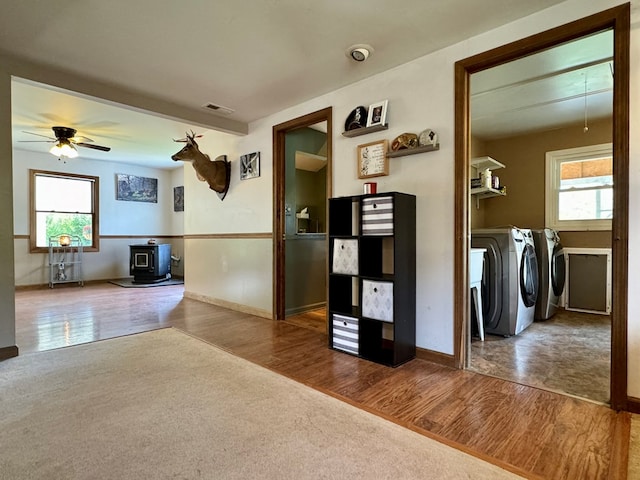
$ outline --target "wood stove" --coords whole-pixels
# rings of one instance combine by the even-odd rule
[[[139,245],[130,245],[130,274],[134,276],[133,283],[155,283],[167,280],[171,277],[171,244],[141,244]]]

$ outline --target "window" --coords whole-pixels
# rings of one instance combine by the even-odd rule
[[[98,200],[99,178],[91,176],[63,173],[30,170],[31,192],[30,245],[32,252],[43,251],[48,248],[50,238],[65,234],[79,237],[86,250],[92,250],[97,251],[99,246],[98,225]]]
[[[562,230],[610,230],[613,213],[613,166],[612,143],[548,152],[546,156],[546,202],[545,223],[547,227]]]

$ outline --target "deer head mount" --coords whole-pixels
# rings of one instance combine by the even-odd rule
[[[222,201],[224,199],[229,188],[231,172],[231,165],[224,154],[212,161],[209,156],[201,152],[194,138],[201,138],[192,131],[191,134],[187,133],[186,138],[173,141],[187,143],[184,147],[170,158],[175,161],[183,161],[191,163],[196,172],[197,178],[201,181],[205,181],[209,184],[209,188],[215,191]]]

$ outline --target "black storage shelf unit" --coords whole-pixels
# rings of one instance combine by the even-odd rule
[[[329,251],[330,265],[328,306],[329,310],[329,347],[389,366],[396,366],[415,358],[416,276],[416,203],[415,196],[397,192],[334,198],[329,200]]]

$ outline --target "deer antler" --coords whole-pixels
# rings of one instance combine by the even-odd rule
[[[201,135],[196,135],[194,131],[192,130],[190,135],[187,131],[186,134],[186,138],[180,139],[174,139],[174,142],[180,142],[185,143],[189,141],[194,142],[196,137],[197,138],[201,138],[203,136]]]

